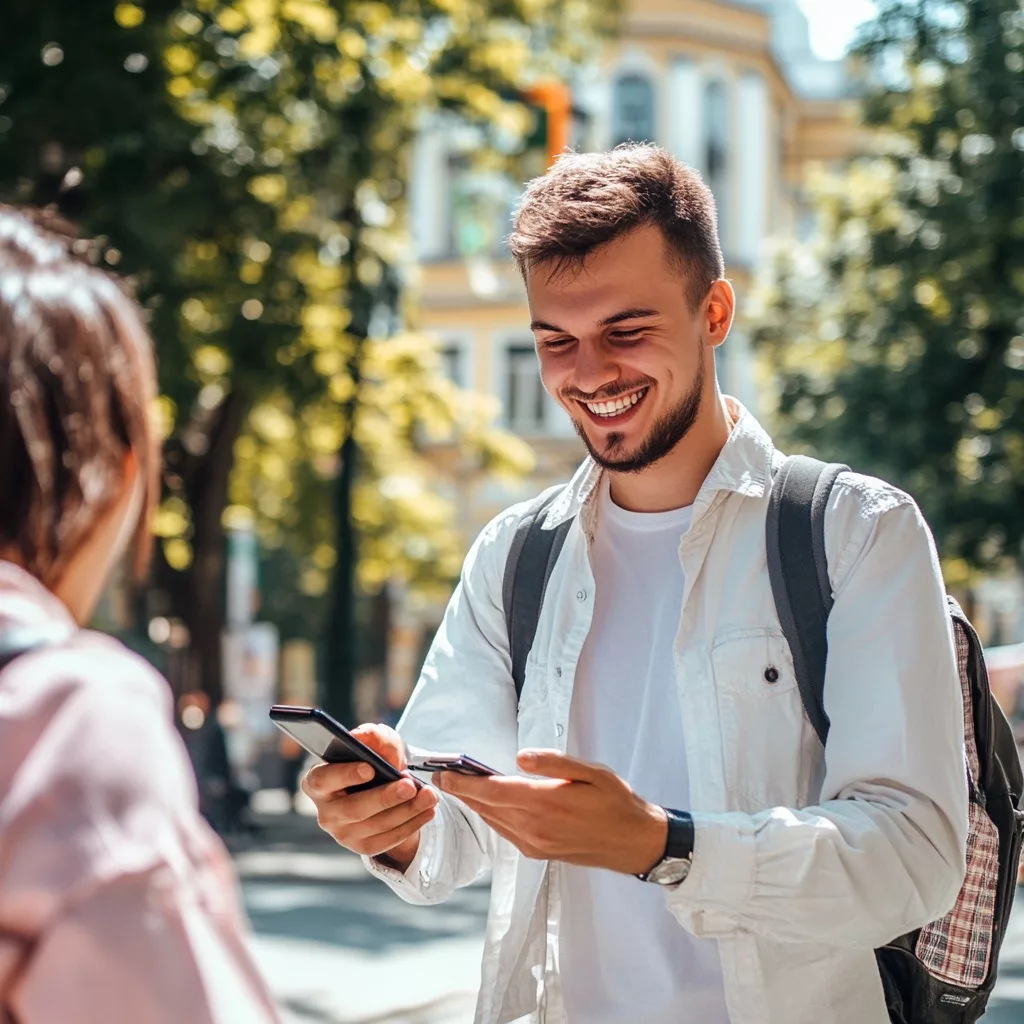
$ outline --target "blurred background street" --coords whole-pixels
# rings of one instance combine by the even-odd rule
[[[459,891],[452,900],[438,907],[411,907],[363,870],[361,862],[318,831],[312,816],[260,815],[260,825],[266,830],[254,848],[237,850],[235,856],[255,937],[255,956],[291,1024],[468,1024],[473,1017],[489,892],[486,883]]]
[[[591,152],[631,141],[654,141],[700,172],[714,193],[727,274],[738,294],[737,320],[716,358],[720,386],[755,412],[786,451],[804,450],[895,482],[918,500],[935,534],[947,582],[982,635],[1001,706],[1015,716],[1024,674],[1024,279],[1020,180],[1024,174],[1024,20],[1016,0],[582,0],[512,5],[449,0],[451,18],[429,0],[406,0],[397,8],[354,0],[176,0],[88,4],[10,0],[0,14],[0,200],[55,205],[99,241],[95,257],[129,278],[146,310],[158,353],[161,395],[155,409],[165,456],[154,571],[143,588],[117,577],[93,623],[137,649],[169,677],[210,817],[230,832],[252,791],[290,784],[296,751],[283,744],[265,712],[271,703],[324,704],[341,722],[395,721],[405,706],[472,539],[497,512],[571,476],[585,452],[571,422],[541,383],[522,284],[506,243],[517,196],[567,148]]]
[[[365,872],[358,858],[341,849],[316,828],[315,819],[305,814],[260,814],[261,838],[236,843],[235,856],[254,933],[255,956],[284,1010],[288,1024],[472,1024],[489,891],[486,882],[460,891],[447,903],[433,907],[410,907]],[[1022,888],[1004,947],[998,984],[984,1024],[1022,1024],[1024,1020],[1024,892]],[[263,803],[280,810],[284,792],[263,793]]]
[[[505,242],[517,196],[567,148],[588,151],[650,140],[699,171],[715,195],[727,274],[740,296],[735,326],[715,358],[722,389],[748,405],[786,451],[805,451],[889,479],[916,498],[933,529],[946,581],[982,637],[995,695],[1024,742],[1024,8],[1018,0],[529,0],[4,0],[0,5],[0,202],[54,206],[97,242],[96,260],[126,277],[144,307],[158,356],[161,395],[154,408],[164,452],[154,569],[144,586],[119,572],[92,624],[134,648],[167,675],[207,818],[234,848],[261,964],[293,1022],[469,1022],[486,914],[486,887],[467,889],[442,908],[407,908],[301,817],[283,814],[304,758],[267,720],[271,703],[322,704],[343,722],[398,721],[475,535],[500,510],[569,477],[585,453],[570,421],[541,385],[522,284]],[[990,1022],[1024,1024],[1024,907],[1017,910]]]

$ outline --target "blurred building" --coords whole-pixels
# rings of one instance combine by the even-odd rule
[[[809,163],[843,161],[857,148],[859,136],[850,89],[842,63],[817,60],[809,47],[807,21],[794,0],[629,0],[622,38],[599,64],[582,72],[572,88],[571,146],[583,150],[602,150],[627,140],[654,140],[700,171],[715,193],[728,272],[741,297],[740,317],[723,352],[719,370],[723,388],[756,408],[756,382],[742,309],[768,238],[811,233],[814,223],[803,197],[803,184]],[[486,483],[471,489],[466,525],[472,533],[504,505],[569,476],[581,458],[581,447],[566,416],[541,388],[522,284],[504,248],[512,208],[523,186],[498,173],[475,170],[472,156],[482,142],[474,129],[439,118],[421,132],[413,166],[412,222],[419,267],[418,293],[419,327],[437,335],[447,371],[457,383],[496,396],[502,403],[506,425],[532,444],[538,453],[538,472],[515,493]]]
[[[740,296],[739,317],[720,359],[719,374],[724,390],[757,409],[757,384],[744,313],[753,277],[770,237],[807,236],[815,228],[802,188],[809,164],[842,162],[860,147],[855,105],[843,63],[818,60],[810,50],[807,20],[793,0],[627,0],[622,36],[592,67],[584,69],[568,89],[568,142],[578,150],[602,150],[628,140],[657,142],[702,173],[715,194],[728,273]],[[506,426],[527,440],[537,453],[537,472],[513,489],[482,477],[439,450],[439,462],[448,457],[446,488],[459,507],[466,544],[497,511],[571,475],[584,453],[568,419],[541,386],[522,284],[504,246],[512,209],[523,185],[499,173],[480,170],[473,159],[483,143],[478,131],[440,116],[424,126],[416,147],[412,174],[411,217],[418,264],[418,327],[437,336],[447,373],[457,384],[498,397]],[[412,608],[398,601],[392,663],[404,671],[387,673],[390,700],[400,702],[412,684],[423,637],[432,633],[440,610]],[[546,148],[541,137],[529,175],[544,173]]]

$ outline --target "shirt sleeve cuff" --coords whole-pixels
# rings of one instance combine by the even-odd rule
[[[729,913],[743,907],[753,894],[756,869],[756,849],[754,833],[750,817],[740,813],[714,813],[692,812],[695,841],[691,868],[687,878],[671,891],[672,900],[686,903],[695,910]]]
[[[362,856],[363,863],[372,875],[382,880],[398,893],[405,896],[418,896],[423,900],[429,899],[432,882],[432,866],[438,839],[437,821],[435,817],[420,830],[420,841],[417,852],[405,873],[374,858]]]

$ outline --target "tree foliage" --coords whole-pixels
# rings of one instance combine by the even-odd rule
[[[58,205],[107,242],[106,261],[135,280],[157,341],[163,394],[159,412],[167,442],[166,498],[155,524],[162,539],[162,584],[203,650],[203,681],[217,691],[223,524],[251,518],[269,545],[287,545],[299,563],[297,577],[309,595],[321,594],[333,570],[341,591],[352,590],[355,528],[363,534],[361,578],[370,587],[392,572],[424,586],[452,576],[457,558],[449,505],[432,495],[421,451],[423,437],[437,433],[460,442],[475,465],[521,472],[531,462],[528,449],[493,425],[494,408],[442,380],[431,344],[408,332],[403,283],[410,248],[405,204],[411,142],[424,114],[445,109],[479,126],[487,142],[481,158],[511,162],[531,128],[531,113],[517,99],[520,88],[542,75],[564,76],[614,17],[615,0],[160,0],[114,3],[8,0],[0,16],[0,199]],[[350,607],[334,623],[342,630],[352,623]]]
[[[864,29],[856,50],[866,75],[865,117],[877,131],[877,152],[836,174],[821,173],[814,184],[821,242],[780,254],[761,314],[757,337],[778,379],[778,417],[791,442],[893,480],[915,494],[934,528],[952,580],[963,580],[971,568],[1020,559],[1024,522],[1019,511],[1024,492],[1024,191],[1024,12],[1017,0],[880,0],[878,18]]]

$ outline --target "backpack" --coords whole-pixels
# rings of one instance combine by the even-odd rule
[[[896,939],[875,951],[891,1024],[973,1024],[982,1016],[995,982],[998,957],[1013,900],[1024,831],[1024,813],[1020,808],[1024,780],[1012,730],[990,690],[980,639],[954,598],[948,598],[965,711],[965,749],[970,800],[966,877],[954,908],[942,919]],[[766,556],[774,601],[792,657],[804,711],[824,745],[830,727],[823,700],[827,646],[827,619],[833,603],[824,546],[824,514],[836,478],[848,468],[794,455],[783,464],[771,494],[766,521]],[[538,498],[517,526],[505,569],[503,599],[517,699],[521,695],[527,658],[535,636],[546,587],[572,520],[550,531],[541,527],[558,488]]]

